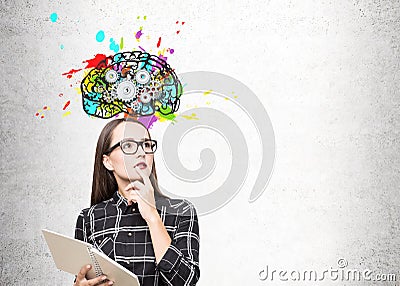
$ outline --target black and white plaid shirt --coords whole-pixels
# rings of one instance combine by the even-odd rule
[[[171,244],[158,264],[156,262],[149,227],[139,212],[137,202],[129,206],[127,200],[117,190],[111,199],[104,201],[89,208],[83,209],[76,220],[75,238],[89,243],[132,272],[137,275],[141,286],[182,285],[195,285],[200,277],[199,260],[199,229],[196,208],[187,200],[156,197],[156,206],[165,227],[172,240]]]

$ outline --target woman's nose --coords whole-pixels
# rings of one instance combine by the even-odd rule
[[[136,154],[139,155],[145,155],[143,144],[140,144],[138,147]]]

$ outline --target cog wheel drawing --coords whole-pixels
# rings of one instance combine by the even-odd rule
[[[140,70],[136,72],[135,78],[137,82],[137,83],[142,84],[146,84],[150,81],[151,77],[148,71],[144,70]]]
[[[125,102],[127,102],[135,98],[136,98],[136,93],[137,91],[135,86],[133,82],[129,81],[121,81],[116,88],[116,92],[117,98]]]
[[[141,102],[145,104],[149,103],[152,99],[152,95],[146,92],[143,92],[139,94],[139,98]]]
[[[118,73],[114,70],[110,70],[106,72],[105,76],[105,80],[109,83],[115,83],[118,79]]]

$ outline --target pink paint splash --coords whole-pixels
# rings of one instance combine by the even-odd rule
[[[136,38],[137,39],[141,39],[139,38],[143,35],[142,30],[138,30],[140,31],[137,31],[135,36]]]
[[[138,117],[138,121],[142,122],[149,130],[152,127],[153,123],[157,121],[159,119],[154,115],[150,116]]]
[[[164,57],[161,53],[158,57],[163,60],[166,61],[167,61],[167,58],[169,57]]]

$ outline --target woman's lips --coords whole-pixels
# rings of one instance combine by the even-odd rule
[[[140,169],[144,169],[148,167],[147,166],[146,163],[142,162],[139,163],[134,166],[135,168],[136,166],[140,168]]]

